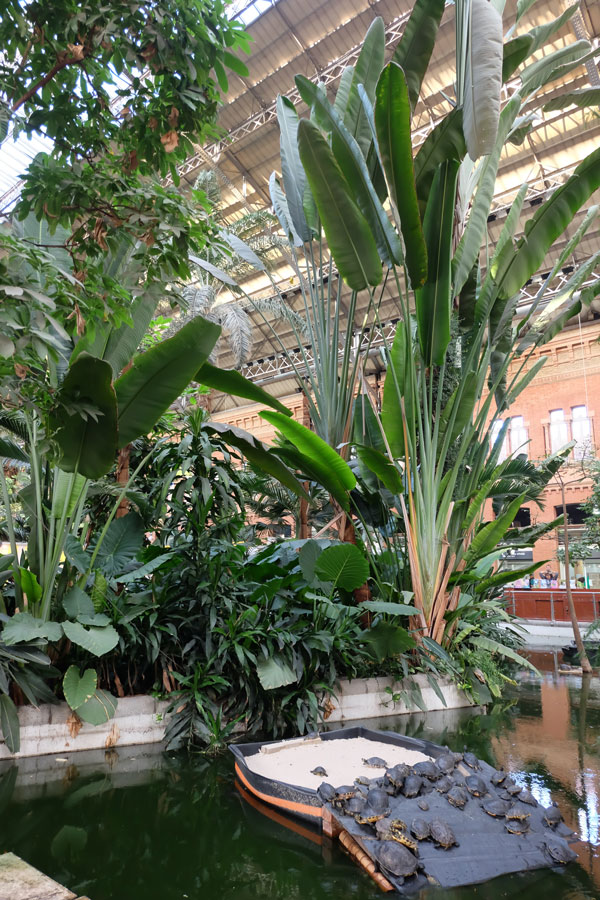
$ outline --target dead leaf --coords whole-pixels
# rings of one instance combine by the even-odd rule
[[[105,239],[107,229],[105,224],[101,218],[97,218],[92,234],[95,241],[103,251],[108,251],[108,246]]]
[[[117,744],[120,737],[120,731],[115,721],[112,726],[110,731],[106,738],[105,743],[105,747],[108,748],[114,747]]]
[[[153,246],[155,242],[155,236],[152,227],[145,232],[141,235],[140,239],[149,247]]]
[[[80,337],[84,334],[85,328],[86,323],[84,318],[81,313],[80,309],[77,303],[75,303],[76,327],[77,335]]]
[[[155,116],[151,116],[148,121],[148,127],[152,130],[156,130],[158,126],[158,121]]]
[[[114,682],[118,697],[122,699],[125,695],[124,689],[121,681],[117,673],[115,671],[114,678]]]
[[[76,738],[84,723],[73,709],[66,723],[68,731],[72,738]]]
[[[169,124],[173,129],[177,127],[179,116],[179,110],[174,106],[173,106],[167,120]]]
[[[169,153],[176,149],[179,141],[177,132],[174,130],[170,130],[161,136],[160,140],[164,147],[166,152]]]
[[[157,50],[156,45],[150,44],[142,50],[140,54],[145,60],[149,60],[156,55]]]
[[[327,698],[323,708],[323,717],[325,720],[331,716],[335,709],[335,706],[332,702],[330,698]]]
[[[81,44],[68,44],[67,47],[74,61],[79,61],[83,59],[85,54],[84,46]]]
[[[23,380],[26,376],[28,371],[26,367],[20,364],[16,363],[14,367],[15,373],[19,379]]]

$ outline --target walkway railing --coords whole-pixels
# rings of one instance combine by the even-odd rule
[[[555,623],[570,622],[570,616],[567,602],[566,591],[562,589],[533,589],[529,590],[506,590],[504,595],[508,602],[507,611],[522,618],[541,620]],[[588,590],[571,590],[578,620],[584,623],[589,623],[600,617],[600,591]]]

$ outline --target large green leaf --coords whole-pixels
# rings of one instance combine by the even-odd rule
[[[290,489],[298,496],[308,499],[306,492],[299,481],[286,465],[270,450],[261,442],[250,433],[231,425],[209,421],[206,426],[208,430],[215,432],[221,436],[225,441],[240,450],[251,465],[257,469],[271,475],[286,487]]]
[[[112,384],[112,370],[109,363],[82,353],[70,367],[57,395],[57,402],[50,418],[50,425],[61,453],[59,462],[60,468],[67,472],[76,472],[90,479],[96,479],[107,473],[114,463],[117,449],[117,408],[115,394]]]
[[[102,656],[114,649],[119,640],[119,636],[112,625],[100,626],[92,626],[86,627],[78,622],[65,621],[62,625],[66,637],[73,643],[98,657]]]
[[[392,455],[396,459],[404,455],[405,451],[404,429],[401,402],[401,398],[405,398],[405,375],[407,363],[406,331],[403,323],[399,321],[391,349],[389,353],[388,366],[384,387],[381,416],[383,426]]]
[[[295,671],[283,657],[278,655],[273,655],[268,658],[259,658],[256,663],[257,673],[262,687],[266,690],[272,690],[298,681],[298,677]]]
[[[6,693],[0,693],[0,729],[7,747],[10,753],[18,753],[20,749],[20,724],[16,708],[11,698]]]
[[[550,37],[561,29],[567,21],[568,21],[579,11],[580,5],[578,1],[564,10],[560,16],[548,22],[538,25],[531,29],[529,33],[533,40],[530,52],[532,54],[544,46]]]
[[[115,382],[118,410],[118,446],[123,447],[138,437],[149,433],[156,422],[194,378],[202,365],[206,361],[220,334],[220,327],[197,316],[172,337],[159,343],[135,359],[132,367]]]
[[[385,52],[385,27],[382,17],[377,17],[371,23],[366,35],[358,58],[354,67],[349,89],[347,102],[342,116],[344,124],[351,135],[356,141],[365,159],[371,142],[371,131],[357,86],[362,85],[372,103],[375,95],[375,87],[384,64]]]
[[[534,92],[544,85],[556,79],[559,75],[580,65],[589,53],[591,46],[590,42],[586,40],[579,40],[560,48],[525,67],[521,73],[521,78],[525,91]]]
[[[362,290],[368,286],[380,284],[382,277],[382,267],[374,238],[364,217],[350,196],[347,184],[329,146],[317,127],[309,120],[301,120],[298,130],[299,152],[325,232],[330,250],[342,277],[353,290]]]
[[[61,469],[57,468],[54,471],[54,484],[52,494],[52,501],[51,514],[52,518],[59,520],[64,516],[72,515],[86,485],[87,480],[84,475],[68,473]]]
[[[16,461],[29,463],[29,455],[15,442],[8,438],[0,437],[0,458]]]
[[[71,665],[67,670],[64,676],[62,685],[65,698],[71,709],[76,710],[92,697],[97,688],[97,672],[93,669],[86,669],[81,676],[78,665]]]
[[[383,71],[377,85],[375,111],[375,124],[380,155],[392,199],[398,210],[405,247],[407,267],[413,289],[423,285],[427,276],[427,251],[419,211],[412,154],[409,92],[403,69],[391,62]]]
[[[454,159],[462,161],[466,153],[466,147],[462,124],[462,108],[455,108],[439,122],[429,134],[416,155],[414,162],[414,168],[419,206],[422,219],[424,217],[430,192],[436,171],[441,163],[448,159]]]
[[[401,67],[405,73],[410,99],[411,106],[413,110],[417,104],[423,78],[427,70],[434,46],[441,19],[445,6],[445,0],[416,0],[410,16],[393,56],[393,61]]]
[[[277,114],[280,131],[280,150],[283,181],[287,203],[293,227],[302,242],[311,241],[311,232],[307,223],[303,205],[304,195],[306,184],[306,175],[300,160],[298,148],[298,118],[294,105],[286,97],[278,96],[277,101]]]
[[[571,91],[554,98],[544,105],[543,110],[547,112],[564,109],[575,105],[579,108],[583,108],[600,106],[600,88],[591,88],[575,91]]]
[[[270,195],[273,208],[286,237],[290,243],[297,247],[302,246],[302,240],[296,232],[292,222],[288,204],[280,183],[275,172],[270,175],[269,186]],[[225,273],[221,273],[233,282]]]
[[[477,160],[481,156],[491,153],[495,144],[500,112],[500,95],[502,83],[503,42],[502,17],[492,4],[485,0],[471,0],[471,24],[469,38],[463,110],[463,126],[468,153],[472,160]]]
[[[365,643],[371,646],[374,654],[380,661],[406,652],[415,646],[415,642],[407,630],[402,627],[391,622],[380,621],[366,632],[363,637]]]
[[[125,516],[113,520],[109,527],[97,553],[94,566],[107,578],[114,578],[125,571],[130,563],[135,560],[141,549],[144,537],[144,524],[141,518],[135,513],[130,512]]]
[[[55,622],[46,622],[25,612],[21,612],[12,616],[4,626],[2,634],[2,641],[8,645],[40,639],[55,642],[62,638],[62,628],[60,624]]]
[[[481,557],[494,550],[514,520],[517,513],[524,501],[526,494],[522,494],[515,498],[504,513],[498,518],[484,525],[475,535],[464,557],[465,567],[468,567]]]
[[[399,263],[402,259],[402,248],[398,237],[381,203],[370,177],[366,161],[357,142],[345,126],[340,116],[330,104],[324,90],[299,74],[296,81],[299,92],[308,105],[320,110],[322,118],[326,121],[332,134],[332,147],[335,158],[352,191],[353,197],[371,229],[381,258],[390,266]]]
[[[81,720],[95,726],[103,724],[114,716],[118,702],[116,698],[108,692],[98,688],[89,699],[77,709],[77,714]]]
[[[527,659],[517,653],[511,648],[485,636],[482,635],[472,638],[471,642],[476,646],[491,653],[496,653],[510,659],[525,668],[529,669],[537,675],[540,675],[539,670]]]
[[[549,200],[539,207],[534,216],[526,223],[524,236],[518,242],[515,250],[510,242],[506,243],[497,259],[492,261],[491,273],[498,287],[498,296],[506,300],[517,293],[528,280],[538,269],[555,240],[563,233],[579,209],[600,186],[600,148],[583,160],[568,181],[554,192]]]
[[[504,44],[503,53],[502,79],[505,83],[514,72],[530,54],[534,39],[532,35],[528,34],[524,34],[516,37]]]
[[[360,605],[361,609],[363,607],[371,612],[382,613],[388,615],[413,615],[418,614],[418,609],[411,605],[397,602],[375,601],[363,601]],[[412,596],[411,592],[404,592],[409,598]]]
[[[262,388],[247,379],[235,370],[222,370],[206,362],[202,366],[197,373],[194,380],[208,387],[239,397],[270,406],[285,415],[292,416],[291,410]]]
[[[355,444],[357,454],[360,460],[367,469],[375,475],[392,494],[398,495],[404,493],[404,486],[401,474],[394,464],[387,455],[374,448],[359,444]]]
[[[415,291],[415,299],[418,333],[421,350],[426,365],[442,365],[450,337],[450,323],[452,303],[451,284],[451,253],[456,191],[459,164],[458,160],[447,160],[438,167],[431,191],[424,222],[424,228],[428,260],[428,276],[424,286]]]
[[[94,616],[94,607],[91,599],[79,586],[73,586],[67,593],[63,600],[63,607],[66,613],[70,618],[75,619],[81,616]]]
[[[314,571],[317,578],[323,582],[329,582],[335,587],[350,591],[362,586],[367,580],[369,573],[369,565],[366,559],[357,546],[349,543],[343,543],[325,549],[319,556],[316,562]]]

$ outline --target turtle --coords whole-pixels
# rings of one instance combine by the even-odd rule
[[[456,766],[457,765],[463,760],[463,753],[459,751],[449,751],[452,755],[454,758]]]
[[[516,805],[512,805],[505,814],[506,820],[520,820],[524,821],[530,818],[530,812],[522,806]]]
[[[410,774],[405,778],[402,789],[402,792],[406,798],[413,798],[418,795],[423,785],[423,780],[418,774]]]
[[[554,863],[565,864],[576,859],[577,855],[568,845],[564,840],[553,836],[545,839],[543,846]]]
[[[404,780],[411,772],[410,767],[405,764],[399,764],[385,771],[384,779],[393,787],[398,790],[402,787]]]
[[[537,801],[531,792],[527,789],[523,789],[517,796],[517,800],[518,800],[528,805],[535,807],[538,805]]]
[[[465,779],[465,786],[470,794],[476,797],[481,797],[488,793],[488,789],[484,780],[477,775],[468,775]]]
[[[505,827],[506,831],[512,834],[526,834],[529,830],[529,821],[520,819],[519,820],[511,819],[505,822]]]
[[[351,798],[345,802],[344,811],[347,815],[354,817],[363,811],[367,804],[364,798],[356,796],[356,797]]]
[[[430,835],[430,824],[423,817],[414,817],[411,823],[411,832],[418,841],[426,840]]]
[[[424,778],[434,781],[441,777],[441,771],[432,760],[424,760],[414,764],[413,769],[414,773]]]
[[[496,787],[502,784],[505,780],[507,776],[505,772],[501,769],[493,772],[490,779],[491,783]]]
[[[390,875],[401,884],[405,879],[414,875],[420,866],[419,860],[407,847],[397,843],[385,842],[378,851],[377,857],[381,870],[385,873]]]
[[[444,752],[435,759],[435,764],[444,775],[448,775],[454,770],[456,762],[454,756],[451,752]]]
[[[367,793],[367,803],[374,811],[389,810],[389,795],[383,790],[379,788],[371,788]]]
[[[435,785],[436,790],[441,793],[446,793],[454,786],[454,782],[452,778],[447,775],[443,775],[437,782]]]
[[[429,804],[427,801],[424,797],[422,797],[417,800],[417,804],[419,808],[423,811],[428,811],[430,807],[429,808]]]
[[[361,825],[375,825],[378,821],[386,818],[389,811],[380,811],[374,810],[368,806],[365,806],[363,810],[358,813],[354,816],[356,822]]]
[[[389,818],[385,817],[376,821],[374,826],[375,834],[379,840],[391,840],[390,827],[390,823]]]
[[[437,846],[447,849],[458,843],[451,827],[445,822],[439,819],[435,819],[430,824],[430,836]]]
[[[326,782],[322,782],[317,789],[317,793],[321,800],[326,803],[331,802],[335,799],[336,795],[336,791],[334,787],[330,784]]]
[[[471,752],[466,750],[463,753],[463,760],[468,767],[474,770],[479,771],[481,768],[478,758]]]
[[[345,802],[356,796],[357,792],[357,787],[350,785],[344,785],[335,789],[335,795],[331,802],[336,809],[344,810]]]
[[[462,810],[468,801],[468,795],[465,789],[461,785],[456,785],[446,794],[446,798],[451,805]]]
[[[511,796],[515,796],[520,793],[523,788],[519,785],[517,785],[511,781],[509,783],[505,782],[504,786],[504,790]]]
[[[311,774],[321,777],[326,777],[329,775],[328,774],[324,767],[320,766],[318,766],[311,770]]]
[[[354,784],[358,786],[363,786],[370,787],[371,781],[365,776],[361,775],[354,779]]]
[[[497,798],[490,797],[485,799],[484,800],[481,805],[483,810],[490,816],[499,818],[504,817],[510,806],[508,801]]]
[[[545,809],[542,818],[543,823],[549,827],[554,828],[558,826],[563,819],[562,815],[557,805],[554,804]]]
[[[362,760],[363,765],[372,768],[382,768],[387,769],[388,765],[386,761],[379,757],[374,756],[366,759]]]

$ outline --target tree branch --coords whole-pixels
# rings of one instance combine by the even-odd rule
[[[42,88],[47,84],[63,69],[69,65],[74,63],[81,62],[83,57],[74,55],[70,56],[64,56],[55,63],[48,73],[44,76],[34,85],[12,106],[11,110],[12,114],[29,100]]]

